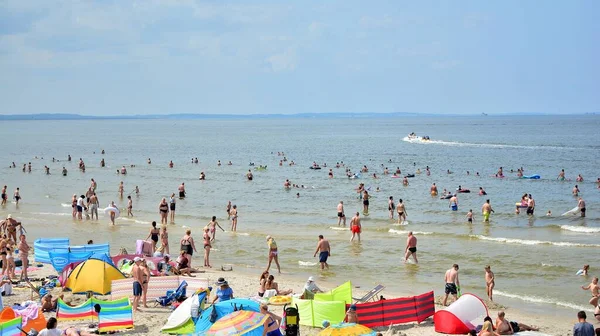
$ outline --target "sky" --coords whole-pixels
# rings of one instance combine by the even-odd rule
[[[566,114],[600,112],[600,1],[466,1],[307,1],[238,1],[150,0],[54,1],[0,0],[0,114],[71,113],[102,116],[189,113],[224,114],[278,114],[347,112],[465,114],[538,113]]]

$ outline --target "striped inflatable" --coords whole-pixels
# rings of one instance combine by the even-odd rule
[[[0,325],[0,335],[3,336],[18,336],[23,335],[19,328],[22,328],[22,321],[21,316],[17,318],[13,319],[1,324]]]
[[[101,333],[114,331],[126,329],[131,329],[134,327],[133,320],[132,306],[130,305],[125,307],[115,308],[110,308],[102,309],[99,314],[99,318],[98,329]]]

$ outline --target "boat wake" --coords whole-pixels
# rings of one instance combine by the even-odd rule
[[[551,146],[534,146],[516,145],[504,144],[482,143],[478,143],[458,142],[454,141],[432,140],[424,140],[419,137],[414,138],[404,137],[402,140],[410,143],[444,145],[446,146],[469,147],[496,148],[502,148],[525,149],[549,149],[553,150],[558,149],[589,149],[584,147],[573,147]]]

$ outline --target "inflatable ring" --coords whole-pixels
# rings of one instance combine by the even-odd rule
[[[291,304],[292,300],[292,297],[290,296],[274,296],[270,298],[269,299],[269,304],[274,305],[280,305]]]

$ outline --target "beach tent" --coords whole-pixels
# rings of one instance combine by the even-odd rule
[[[195,331],[195,335],[204,335],[205,333],[213,324],[210,320],[213,313],[213,306],[218,317],[215,321],[235,311],[235,309],[240,310],[247,310],[256,312],[260,312],[259,303],[251,300],[245,299],[233,299],[226,301],[217,303],[202,312],[196,323]]]
[[[65,267],[71,263],[77,263],[89,259],[95,253],[91,252],[70,252],[67,250],[59,250],[55,251],[48,251],[51,263],[54,268],[58,273],[62,272]]]
[[[483,301],[478,297],[472,294],[463,294],[459,299],[446,308],[435,313],[434,316],[435,331],[440,333],[451,334],[467,334],[474,329],[477,322],[473,322],[479,319],[483,320],[484,317],[489,315],[487,307]]]
[[[161,328],[161,332],[171,334],[185,334],[194,333],[195,327],[194,318],[199,316],[200,312],[204,310],[205,299],[209,296],[209,289],[203,289],[198,291],[184,301],[172,312],[164,326]]]
[[[75,267],[66,280],[65,287],[76,293],[84,294],[88,292],[92,292],[99,295],[105,295],[111,292],[111,281],[116,280],[125,279],[125,276],[113,265],[98,259],[90,258]]]

